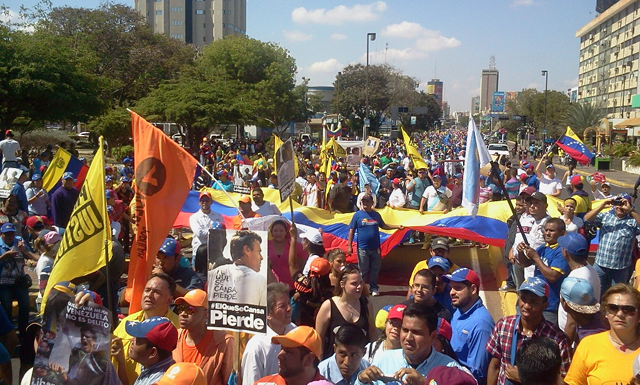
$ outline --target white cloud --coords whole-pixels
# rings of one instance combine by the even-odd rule
[[[334,33],[331,35],[331,39],[336,40],[346,40],[347,38],[347,36],[343,34],[338,33]]]
[[[378,19],[381,13],[387,9],[386,3],[382,1],[378,1],[370,4],[356,4],[352,6],[340,5],[330,9],[321,8],[312,10],[302,7],[295,8],[292,12],[292,19],[295,23],[304,24],[308,23],[340,25],[346,22],[359,22],[374,21]]]
[[[410,47],[403,49],[398,49],[390,48],[380,52],[370,52],[370,56],[369,63],[372,64],[389,63],[393,63],[398,61],[403,62],[411,60],[420,59],[424,58],[427,56],[426,52],[422,51]],[[366,63],[366,53],[361,56],[361,62]]]
[[[26,23],[26,19],[21,15],[17,12],[10,9],[0,10],[0,23],[10,26],[14,26],[18,29],[27,32],[34,32],[34,26],[30,23]]]
[[[536,5],[536,2],[533,0],[514,0],[512,4],[511,5],[512,8]]]
[[[459,40],[453,37],[444,37],[439,31],[429,30],[417,23],[404,21],[397,24],[392,24],[388,26],[382,31],[382,35],[386,37],[392,37],[410,39],[415,39],[415,46],[418,50],[427,52],[456,47],[462,43]]]
[[[312,72],[324,72],[335,73],[341,70],[345,66],[338,62],[336,58],[332,58],[325,61],[317,62],[313,63],[308,69],[307,71]]]
[[[417,38],[415,45],[419,50],[428,51],[433,51],[450,48],[454,48],[460,45],[462,43],[454,37],[448,38],[441,35],[435,31],[431,31],[423,37],[418,39]]]
[[[309,34],[306,34],[300,31],[291,31],[283,30],[282,32],[284,37],[289,41],[294,42],[302,42],[310,40],[313,36]]]
[[[422,36],[427,30],[418,23],[404,21],[400,23],[388,25],[381,33],[384,36],[404,38],[409,38],[407,39],[416,38]]]

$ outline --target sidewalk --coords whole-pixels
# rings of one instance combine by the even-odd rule
[[[575,170],[579,174],[587,176],[599,172],[603,173],[606,177],[608,182],[614,185],[630,189],[633,189],[636,182],[640,175],[616,170],[611,170],[597,171],[592,165],[583,166],[578,164]],[[562,173],[558,172],[557,175],[561,179],[565,172],[569,168],[563,165],[554,163],[555,167],[564,171]]]

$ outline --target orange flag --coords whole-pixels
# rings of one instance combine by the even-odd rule
[[[146,280],[150,276],[157,252],[168,235],[177,216],[191,188],[197,164],[197,160],[160,130],[131,110],[135,163],[135,218],[136,230],[135,241],[132,247],[128,274],[127,291],[127,298],[130,302],[130,314],[141,309],[141,300]]]

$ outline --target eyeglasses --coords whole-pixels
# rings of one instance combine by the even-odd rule
[[[197,310],[197,308],[193,306],[189,305],[178,305],[176,309],[177,309],[177,313],[180,314],[183,312],[184,312],[188,315],[194,315]]]
[[[616,315],[617,314],[621,311],[626,316],[632,316],[636,314],[638,309],[634,306],[630,305],[607,304],[606,309],[607,312],[612,315]]]

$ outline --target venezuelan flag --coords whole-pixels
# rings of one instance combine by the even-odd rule
[[[72,172],[76,180],[75,187],[80,190],[87,174],[89,167],[83,163],[69,152],[59,147],[58,148],[52,160],[43,177],[43,187],[51,196],[61,185],[61,178],[65,172]]]
[[[567,127],[565,134],[556,142],[558,146],[574,159],[583,165],[588,164],[595,155],[589,151],[585,145],[577,136],[570,127]]]

